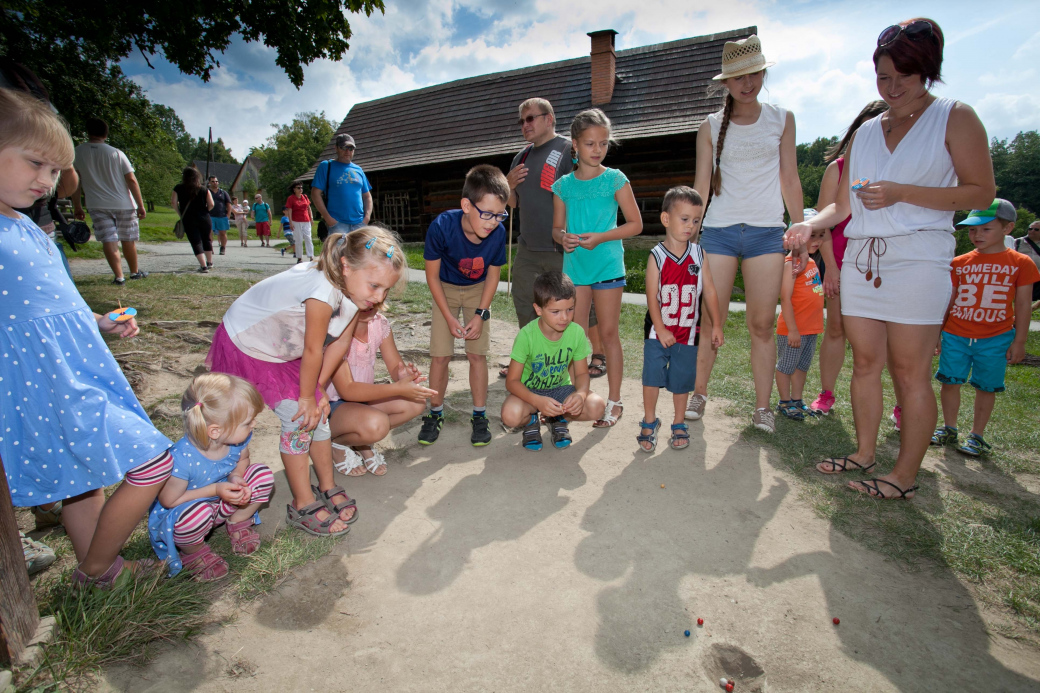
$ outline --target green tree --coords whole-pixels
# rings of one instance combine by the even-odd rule
[[[799,166],[805,165],[810,166],[826,166],[826,151],[838,143],[838,137],[827,138],[821,137],[808,144],[800,144],[796,146],[797,160]]]
[[[993,139],[991,145],[991,154],[996,182],[999,196],[1007,199],[1017,206],[1024,207],[1034,214],[1040,214],[1040,135],[1036,130],[1018,133],[1011,141]]]
[[[158,119],[164,131],[168,133],[174,141],[178,152],[184,161],[190,161],[195,148],[195,143],[191,135],[187,132],[183,122],[173,108],[160,104],[152,104],[152,110]]]
[[[260,184],[273,208],[280,209],[290,191],[290,186],[295,178],[307,172],[335,133],[336,127],[323,112],[298,113],[289,125],[271,125],[277,129],[263,147],[254,148],[251,153],[265,163],[260,170]]]
[[[227,163],[238,164],[242,162],[236,160],[229,149],[228,150],[220,137],[213,142],[212,157],[211,161],[219,163]],[[199,137],[192,147],[191,155],[188,160],[197,160],[206,161],[208,156],[209,146],[206,138]]]

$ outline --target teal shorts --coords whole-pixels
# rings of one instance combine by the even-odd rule
[[[935,378],[945,384],[963,384],[968,382],[978,390],[989,392],[1003,392],[1005,388],[1005,375],[1007,364],[1006,354],[1014,339],[1015,329],[992,337],[979,339],[970,339],[943,331],[941,335],[942,350]]]

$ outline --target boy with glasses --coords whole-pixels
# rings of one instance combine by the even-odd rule
[[[418,439],[421,444],[430,445],[438,439],[443,422],[443,403],[449,376],[449,364],[454,351],[454,339],[465,339],[473,406],[471,443],[475,446],[486,446],[491,440],[486,408],[488,383],[487,354],[490,342],[489,331],[484,323],[490,319],[489,308],[498,284],[502,266],[506,261],[506,231],[502,224],[507,218],[506,203],[510,195],[509,182],[497,167],[479,164],[467,172],[460,209],[444,211],[432,222],[426,234],[424,254],[427,283],[434,303],[430,344],[431,365],[429,383],[438,395],[431,399],[431,412],[424,417]]]

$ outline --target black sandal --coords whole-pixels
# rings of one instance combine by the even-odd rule
[[[606,373],[606,356],[603,354],[597,354],[595,353],[590,356],[591,361],[588,367],[588,371],[590,378],[596,378],[604,376]],[[599,364],[595,363],[597,361],[601,362]]]
[[[550,418],[548,421],[554,447],[561,449],[568,447],[572,443],[572,439],[569,433],[568,422],[564,416]]]
[[[853,487],[858,493],[863,493],[868,496],[879,500],[910,500],[914,497],[906,495],[912,493],[919,489],[919,485],[914,485],[904,490],[892,483],[880,478],[872,478],[865,481],[855,481],[851,483],[859,484],[864,487],[867,491],[859,491]],[[883,494],[878,487],[878,483],[883,483],[895,489],[900,494],[898,498],[894,496],[890,497]],[[873,482],[873,486],[869,485]]]
[[[522,433],[522,446],[528,450],[537,451],[542,449],[543,445],[541,430],[541,424],[538,414],[536,413],[531,415],[529,423],[524,426]]]
[[[850,470],[850,465],[856,469],[851,471],[860,471],[864,473],[869,473],[876,465],[876,461],[867,466],[862,465],[847,456],[836,458],[827,458],[816,465],[817,470],[821,473],[828,474],[838,474]],[[831,467],[831,471],[824,471],[819,467],[824,464],[829,464]]]
[[[317,499],[323,502],[328,510],[332,513],[334,517],[341,519],[346,524],[351,524],[357,520],[359,515],[359,511],[356,504],[356,500],[351,498],[341,486],[335,486],[324,492],[317,487],[312,485],[312,490]],[[339,514],[343,509],[354,507],[354,512],[349,519],[342,519]],[[344,495],[348,500],[338,503],[333,503],[331,498],[338,495]]]

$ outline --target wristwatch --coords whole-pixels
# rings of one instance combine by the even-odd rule
[[[490,310],[486,309],[481,309],[477,308],[475,314],[481,317],[485,321],[489,320],[491,316]]]

